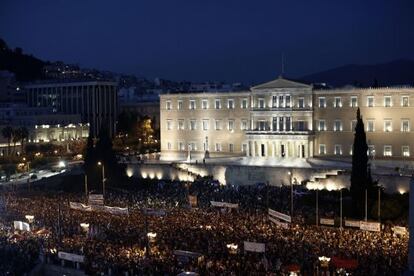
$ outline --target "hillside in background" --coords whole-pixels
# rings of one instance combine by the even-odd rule
[[[37,79],[42,79],[42,68],[47,63],[30,55],[24,54],[21,48],[10,49],[4,40],[0,39],[0,71],[6,70],[14,73],[18,81],[31,81]]]
[[[414,61],[407,59],[401,59],[386,63],[371,65],[347,65],[316,73],[301,77],[300,79],[307,82],[318,83],[325,83],[328,85],[336,87],[341,87],[347,85],[351,85],[363,87],[380,86],[414,85]]]

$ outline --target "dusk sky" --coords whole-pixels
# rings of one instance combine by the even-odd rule
[[[133,74],[150,78],[159,77],[176,80],[205,81],[209,80],[240,81],[247,83],[256,83],[274,78],[280,74],[282,51],[286,61],[286,77],[296,77],[350,63],[364,64],[385,62],[401,58],[414,58],[414,0],[363,0],[331,1],[327,0],[259,1],[244,0],[230,1],[223,0],[215,1],[179,0],[175,1],[141,0],[58,0],[0,0],[0,36],[12,47],[21,47],[26,52],[45,60],[61,60],[67,63],[77,63],[83,67],[93,68]]]

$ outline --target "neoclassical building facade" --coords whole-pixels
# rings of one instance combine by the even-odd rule
[[[357,108],[360,108],[365,126],[371,158],[409,160],[414,153],[414,133],[411,129],[411,123],[414,119],[414,88],[409,87],[387,88],[354,88],[323,90],[317,90],[312,86],[280,77],[272,81],[252,87],[249,91],[237,92],[162,94],[160,98],[161,151],[165,158],[178,159],[203,157],[207,151],[210,157],[219,156],[247,156],[271,158],[304,158],[322,156],[351,157]]]

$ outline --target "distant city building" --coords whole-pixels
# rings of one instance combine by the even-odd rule
[[[359,107],[364,121],[370,158],[411,160],[414,153],[414,133],[412,126],[414,119],[414,87],[359,89],[355,88],[315,90],[313,86],[278,77],[273,81],[252,87],[249,91],[221,93],[214,92],[198,93],[163,94],[160,99],[161,125],[161,149],[164,156],[180,158],[186,157],[190,151],[193,156],[203,156],[207,150],[211,156],[246,156],[270,158],[284,158],[288,157],[301,158],[316,157],[344,158],[351,157],[357,108]]]
[[[13,73],[6,71],[0,71],[0,103],[11,102],[25,102],[25,95],[23,91],[15,79],[15,75]]]
[[[117,85],[115,82],[105,81],[51,81],[45,82],[33,83],[25,86],[27,97],[27,102],[30,107],[47,107],[52,108],[52,113],[65,114],[79,114],[81,118],[81,123],[85,124],[89,123],[92,135],[97,136],[101,127],[106,127],[112,137],[116,132],[116,122],[118,111],[118,106]]]

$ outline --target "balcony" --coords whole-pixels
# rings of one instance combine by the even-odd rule
[[[261,130],[257,129],[251,130],[246,130],[246,134],[249,135],[312,135],[315,133],[311,130],[294,130],[296,129],[281,131],[273,130],[269,128],[267,129]]]
[[[304,111],[302,112],[308,111],[312,111],[312,107],[308,106],[306,107],[301,108],[297,107],[262,107],[264,108],[258,107],[254,107],[253,106],[252,111],[299,111],[297,112]]]

